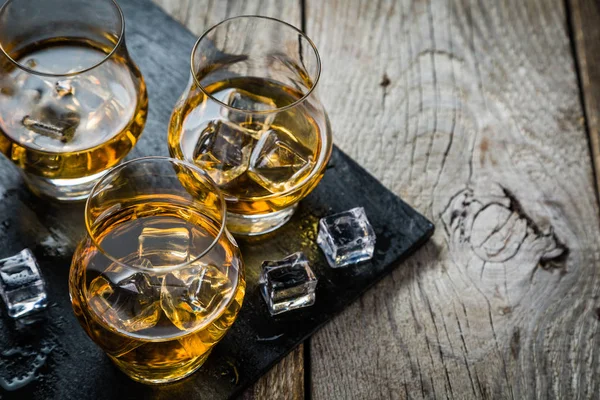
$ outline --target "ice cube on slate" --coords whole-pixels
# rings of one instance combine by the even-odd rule
[[[225,185],[240,176],[247,170],[253,145],[255,140],[237,127],[225,123],[221,121],[214,121],[209,123],[201,134],[193,154],[193,162],[206,171],[215,182],[219,186]]]
[[[315,289],[317,284],[317,280],[305,256],[302,252],[297,252],[279,261],[265,261],[262,265],[262,270],[259,279],[259,284],[261,288],[261,292],[271,314],[275,315],[292,310],[313,305],[315,301]]]
[[[248,175],[256,182],[272,193],[279,193],[290,189],[302,181],[311,171],[313,164],[312,154],[309,149],[302,145],[290,136],[274,130],[268,130],[261,138],[256,145],[250,157],[250,166]]]
[[[159,267],[164,266],[171,266],[187,262],[189,258],[190,236],[189,230],[184,227],[179,227],[163,228],[147,226],[143,228],[138,240],[139,245],[138,252],[139,259],[145,259],[140,267],[144,267],[146,263],[150,263],[150,268],[153,266]]]
[[[364,210],[361,206],[350,210],[323,218],[319,222],[319,230],[317,239],[317,243],[323,251],[329,264],[333,268],[344,267],[353,264],[371,259],[374,253],[375,241],[376,237],[372,227],[368,220]]]
[[[36,261],[32,253],[29,249],[25,249],[16,255],[0,260],[0,294],[8,310],[8,316],[15,318],[19,318],[27,315],[44,308],[47,306],[47,296],[44,289],[44,282],[42,278]]]
[[[223,106],[221,114],[225,120],[232,124],[240,127],[248,134],[258,139],[264,131],[268,130],[274,119],[276,113],[251,113],[253,111],[263,112],[277,109],[276,105],[270,98],[254,94],[241,89],[232,89],[227,95],[223,101],[227,104],[238,110],[251,111],[248,113],[228,109]]]
[[[134,332],[155,326],[160,316],[160,293],[161,283],[156,276],[117,264],[114,264],[100,275],[93,279],[88,288],[88,303],[93,311],[108,324],[119,330],[127,332]]]

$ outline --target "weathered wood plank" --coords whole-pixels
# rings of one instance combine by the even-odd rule
[[[242,397],[243,400],[264,399],[301,400],[305,399],[304,390],[304,345],[300,345],[291,353],[271,370],[268,374],[264,376],[250,389],[246,391]]]
[[[152,0],[196,35],[200,35],[208,28],[226,18],[241,15],[261,15],[279,18],[296,26],[301,27],[301,4],[299,0],[282,2],[271,0],[250,1],[236,0],[221,1],[217,0]],[[304,369],[303,346],[300,346],[289,355],[243,395],[243,399],[304,399]]]
[[[600,166],[600,2],[593,0],[570,0],[568,4],[570,9],[570,18],[573,39],[576,49],[577,62],[586,114],[587,126],[596,175],[596,186],[600,188],[600,179],[598,173]]]
[[[311,384],[313,398],[590,398],[598,394],[599,387],[598,282],[600,255],[598,217],[590,159],[563,1],[503,0],[498,2],[381,0],[326,1],[306,0],[306,29],[319,48],[324,62],[320,93],[330,115],[336,143],[366,167],[386,185],[436,222],[438,232],[425,248],[311,339]]]
[[[168,13],[194,33],[200,35],[207,29],[224,19],[240,15],[258,15],[272,17],[285,21],[297,27],[301,27],[301,0],[290,0],[286,1],[268,0],[255,0],[251,1],[237,0],[228,0],[224,1],[216,0],[153,0],[154,3],[160,6]]]

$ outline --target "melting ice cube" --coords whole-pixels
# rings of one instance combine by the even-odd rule
[[[193,154],[194,162],[208,173],[218,186],[225,185],[241,175],[247,170],[253,145],[255,140],[238,128],[225,123],[221,121],[212,121],[208,125],[201,134]]]
[[[350,210],[323,218],[319,222],[319,230],[317,239],[317,243],[323,251],[330,266],[334,268],[342,267],[371,259],[374,251],[376,237],[372,227],[368,220],[364,210],[361,206]]]
[[[145,226],[138,239],[139,243],[138,256],[157,267],[166,266],[171,266],[183,263],[189,260],[190,234],[188,229],[184,227],[176,227],[164,228]]]
[[[44,282],[42,278],[36,261],[30,249],[26,249],[14,256],[0,260],[0,294],[8,310],[9,317],[19,318],[30,314],[47,306],[47,297],[44,288]]]
[[[97,78],[84,76],[71,82],[71,89],[76,95],[76,101],[82,112],[93,114],[87,118],[93,119],[96,112],[105,113],[106,111],[104,106],[113,105],[117,105],[110,102],[114,97],[110,88],[105,87]]]
[[[297,142],[294,138],[287,134],[274,130],[268,130],[261,138],[256,145],[250,157],[250,165],[248,175],[256,182],[272,193],[276,193],[285,191],[295,186],[303,180],[310,172],[314,164],[312,154],[308,148]]]
[[[208,320],[210,316],[219,311],[223,303],[231,298],[233,286],[229,278],[214,265],[198,265],[179,271],[167,274],[164,279],[161,291],[161,307],[173,324],[182,330],[196,328],[203,322]]]
[[[43,77],[22,71],[14,76],[13,79],[14,85],[18,92],[22,92],[30,90],[35,90],[42,94],[46,93],[53,89],[54,82],[52,79]],[[30,59],[24,64],[28,67],[32,69],[37,65],[36,60]]]
[[[3,106],[8,108],[4,112],[10,112],[16,120],[22,119],[25,113],[35,109],[41,103],[45,96],[52,88],[52,83],[48,80],[38,76],[21,71],[14,75],[6,75],[0,76],[0,98],[6,96],[12,98],[9,103],[3,103]]]
[[[271,314],[274,315],[299,308],[310,306],[314,304],[315,300],[315,289],[317,284],[317,280],[306,258],[303,253],[297,252],[279,261],[267,261],[263,262],[259,282],[261,288],[261,292]]]
[[[22,122],[24,127],[38,134],[67,143],[73,138],[81,119],[79,114],[69,110],[65,110],[49,105],[46,105],[34,108],[32,114],[23,117]]]
[[[127,332],[133,332],[154,327],[160,316],[160,291],[161,281],[154,275],[120,265],[114,264],[91,282],[88,288],[88,303],[94,312],[108,324],[116,329]]]
[[[269,129],[275,117],[275,113],[260,113],[267,111],[273,111],[277,109],[277,106],[273,100],[267,97],[257,95],[241,89],[232,89],[226,96],[223,101],[237,110],[232,110],[225,108],[222,109],[222,115],[225,120],[241,128],[256,139],[259,139],[262,133]],[[249,112],[243,112],[238,110],[251,111]]]

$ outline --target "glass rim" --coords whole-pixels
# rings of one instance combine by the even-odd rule
[[[245,114],[252,114],[263,115],[275,113],[290,109],[305,101],[312,93],[315,89],[319,81],[321,73],[321,61],[319,53],[315,44],[304,32],[287,22],[271,17],[256,15],[241,15],[225,19],[209,28],[198,38],[192,49],[190,60],[190,70],[194,81],[201,91],[205,95],[220,106],[233,111]],[[208,34],[212,32],[222,25],[237,19],[260,19],[267,20],[284,25],[298,33],[302,38],[308,42],[316,57],[317,65],[316,75],[312,85],[306,93],[302,97],[287,105],[282,107],[278,107],[270,110],[259,110],[255,111],[236,108],[229,105],[219,100],[206,91],[205,87],[200,82],[195,71],[195,66],[194,57],[197,51],[199,44],[206,38]]]
[[[122,163],[112,168],[102,177],[95,184],[86,201],[84,213],[86,232],[92,243],[103,255],[113,262],[126,268],[144,271],[161,272],[168,272],[178,270],[186,267],[196,262],[208,254],[218,243],[226,230],[227,211],[226,206],[226,202],[222,193],[216,184],[205,171],[186,161],[164,156],[146,156],[133,159]],[[89,215],[89,210],[92,196],[111,174],[117,173],[130,165],[150,161],[165,161],[182,166],[199,174],[203,177],[218,196],[222,211],[221,224],[219,231],[212,242],[197,256],[186,262],[167,267],[161,267],[159,270],[155,268],[147,268],[140,266],[135,266],[121,261],[115,258],[100,245],[92,233]]]
[[[5,57],[15,66],[28,73],[40,76],[57,78],[64,77],[71,77],[85,73],[96,68],[104,63],[114,55],[123,42],[125,31],[125,19],[121,8],[116,0],[107,0],[111,2],[117,11],[120,26],[120,30],[118,34],[118,39],[112,48],[112,49],[104,58],[93,65],[73,72],[63,73],[51,73],[34,70],[16,61],[4,48],[4,47],[0,41],[0,50]],[[0,8],[0,16],[4,13],[7,6],[16,0],[7,0]]]

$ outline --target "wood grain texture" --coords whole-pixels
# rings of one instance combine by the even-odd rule
[[[596,174],[596,180],[597,188],[600,187],[600,180],[598,173],[600,166],[600,2],[593,0],[569,0],[571,31],[576,51],[577,63],[582,91],[591,150]]]
[[[152,0],[196,35],[200,35],[207,29],[224,19],[239,15],[263,15],[281,19],[297,27],[301,27],[301,5],[300,0],[287,1],[267,0],[252,1],[236,0],[221,1],[217,0]],[[300,346],[290,354],[242,396],[243,399],[304,399],[304,369],[303,346]]]
[[[258,15],[271,17],[279,19],[289,23],[297,27],[301,26],[301,0],[288,0],[284,1],[272,0],[255,0],[251,1],[239,0],[151,0],[156,4],[160,6],[169,14],[189,29],[190,31],[199,36],[207,29],[227,18],[242,15]]]
[[[268,399],[302,400],[305,398],[304,391],[304,345],[300,345],[268,373],[264,376],[250,389],[241,396],[241,400]]]
[[[392,0],[306,1],[306,29],[322,53],[323,71],[319,91],[331,118],[336,143],[395,192],[435,222],[438,228],[432,242],[311,339],[310,387],[314,399],[349,398],[489,398],[500,399],[593,398],[599,391],[599,261],[600,255],[598,214],[593,175],[563,1],[511,0],[480,2],[474,0],[428,1]]]

